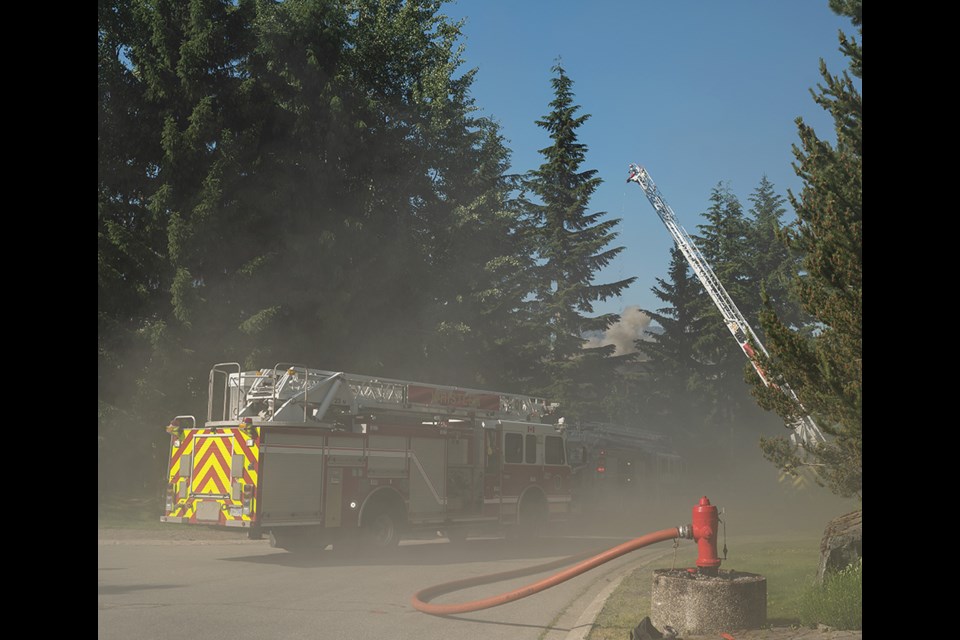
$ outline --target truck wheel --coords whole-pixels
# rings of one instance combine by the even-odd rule
[[[320,531],[312,528],[308,529],[302,529],[297,527],[286,529],[270,530],[269,537],[269,543],[272,548],[279,548],[294,553],[316,553],[325,549],[327,541]]]
[[[269,546],[272,548],[277,548],[282,549],[284,548],[281,541],[281,537],[277,535],[276,531],[270,530],[269,535]]]
[[[535,493],[525,497],[520,506],[516,530],[516,534],[519,538],[529,540],[541,536],[546,531],[548,522],[548,510],[545,498],[541,494]]]
[[[388,509],[373,513],[369,519],[365,519],[364,526],[364,538],[367,546],[374,549],[388,549],[398,546],[400,538],[400,521],[394,512]]]
[[[281,549],[289,551],[292,551],[298,548],[298,542],[300,537],[296,532],[290,531],[286,531],[270,530],[269,535],[269,544],[271,548]]]
[[[445,531],[446,537],[454,544],[462,544],[466,542],[469,533],[465,527],[451,527]]]

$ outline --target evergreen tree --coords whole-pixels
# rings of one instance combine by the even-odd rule
[[[248,12],[231,3],[193,1],[148,3],[121,0],[98,5],[98,235],[99,451],[106,464],[99,469],[123,473],[129,486],[151,484],[159,475],[163,436],[159,414],[171,412],[164,404],[171,397],[183,400],[184,409],[193,413],[196,407],[184,391],[197,378],[184,368],[171,327],[176,324],[170,299],[178,271],[172,262],[171,229],[179,206],[193,206],[200,186],[216,142],[210,132],[231,126],[222,118],[240,80],[232,72],[233,62],[244,55],[243,25]]]
[[[131,13],[144,36],[115,46],[107,63],[124,71],[153,116],[141,123],[155,150],[148,203],[159,228],[168,283],[157,288],[168,293],[169,314],[158,326],[168,344],[191,352],[201,362],[231,358],[252,365],[273,360],[310,361],[353,370],[390,370],[399,375],[429,375],[437,349],[425,347],[435,339],[435,328],[457,326],[450,300],[482,280],[481,273],[491,265],[523,258],[524,250],[510,236],[512,210],[504,205],[501,171],[507,166],[506,150],[492,123],[472,116],[471,72],[457,76],[459,26],[438,14],[440,1],[358,0],[352,3],[312,0],[256,4],[193,0],[192,4],[135,4]],[[490,241],[470,243],[482,231]],[[457,249],[470,246],[469,261]]]
[[[783,470],[795,471],[808,463],[815,470],[819,481],[841,496],[862,495],[862,97],[857,85],[862,78],[862,3],[858,0],[833,0],[830,7],[849,18],[860,34],[860,40],[840,34],[841,51],[849,58],[849,70],[838,76],[831,74],[821,60],[822,83],[814,94],[815,101],[834,117],[836,140],[833,144],[819,137],[811,127],[798,119],[800,144],[794,148],[796,171],[804,183],[799,195],[789,194],[798,219],[785,235],[791,249],[803,255],[803,275],[796,280],[803,309],[816,319],[816,330],[811,338],[779,320],[774,309],[768,306],[761,316],[772,361],[765,364],[770,371],[788,381],[828,437],[828,443],[798,451],[784,438],[767,439],[762,444],[765,455]],[[762,405],[788,418],[802,410],[788,401],[783,395],[758,384],[754,387]]]
[[[750,197],[749,243],[751,248],[751,280],[758,284],[763,294],[783,321],[792,326],[800,326],[802,322],[799,306],[792,291],[793,280],[800,269],[799,260],[780,239],[783,229],[786,199],[777,193],[772,182],[765,175]],[[762,334],[762,329],[754,316],[750,321],[755,330]],[[751,298],[756,299],[758,291],[755,287]]]
[[[709,209],[701,215],[708,222],[698,225],[700,236],[695,239],[697,245],[730,296],[746,318],[754,317],[759,304],[759,297],[756,285],[751,276],[751,248],[749,239],[750,225],[736,196],[724,184],[718,184],[711,192]],[[732,339],[724,319],[702,285],[699,292],[699,313],[703,318],[703,325],[695,344],[696,358],[701,363],[703,374],[692,380],[711,408],[708,422],[714,426],[736,432],[743,431],[735,424],[749,403],[749,394],[743,382],[745,362],[743,354],[736,342]]]
[[[590,115],[576,115],[580,107],[574,104],[573,82],[558,63],[552,70],[554,95],[549,113],[536,123],[549,133],[552,144],[541,150],[544,162],[526,178],[525,187],[538,201],[525,203],[533,224],[532,233],[539,263],[536,269],[536,297],[531,316],[531,333],[539,332],[538,346],[543,363],[542,372],[535,372],[534,390],[564,404],[571,415],[597,407],[605,386],[615,374],[616,359],[611,358],[613,345],[584,350],[584,333],[603,331],[618,320],[617,314],[592,315],[595,303],[616,296],[636,278],[601,284],[594,283],[597,272],[609,264],[623,247],[608,247],[616,237],[617,219],[603,219],[605,212],[588,213],[589,200],[601,182],[595,170],[581,170],[588,149],[578,138],[577,132]]]
[[[485,146],[476,173],[465,179],[476,181],[477,196],[454,209],[447,242],[442,246],[443,258],[431,274],[440,288],[429,320],[433,330],[426,345],[426,355],[431,367],[431,379],[446,380],[460,385],[499,389],[521,389],[530,372],[524,348],[525,300],[531,291],[532,252],[519,221],[520,215],[514,198],[515,180],[505,177],[509,167],[509,153],[495,124],[485,122],[480,145]]]
[[[98,5],[98,325],[101,455],[111,461],[134,449],[121,439],[133,438],[141,449],[163,451],[163,431],[156,426],[177,412],[204,415],[207,370],[214,362],[237,361],[248,368],[290,361],[335,369],[466,384],[499,379],[494,362],[483,357],[489,344],[511,353],[502,333],[532,288],[522,277],[531,258],[504,177],[509,155],[494,124],[477,116],[469,92],[474,73],[460,73],[459,26],[439,13],[440,0],[292,0],[281,3],[115,0]],[[130,457],[146,477],[161,476]]]
[[[637,348],[647,354],[648,358],[644,365],[654,389],[651,400],[660,419],[672,428],[690,430],[703,421],[697,395],[691,393],[692,388],[702,387],[704,368],[697,358],[695,343],[704,330],[704,318],[701,307],[702,285],[690,269],[686,259],[675,245],[671,250],[671,257],[667,279],[657,278],[657,287],[651,289],[655,296],[667,305],[655,311],[645,311],[662,331],[647,331],[649,340],[637,341]]]
[[[158,156],[157,144],[144,121],[148,106],[136,90],[135,81],[119,55],[126,42],[143,34],[134,32],[131,7],[124,2],[112,7],[100,3],[98,16],[98,393],[100,404],[113,405],[116,399],[133,393],[132,378],[121,355],[143,345],[137,329],[162,308],[170,278],[165,268],[165,223],[151,216],[147,201]]]

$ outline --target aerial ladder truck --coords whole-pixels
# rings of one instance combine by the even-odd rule
[[[435,537],[437,530],[458,541],[469,533],[502,530],[529,536],[568,516],[571,497],[571,471],[566,459],[564,421],[553,415],[556,406],[530,396],[315,369],[293,364],[280,364],[268,369],[244,370],[239,363],[216,364],[209,374],[207,417],[203,424],[191,415],[177,416],[167,428],[171,439],[163,522],[243,529],[252,537],[268,536],[274,546],[294,551],[357,543],[371,549],[393,547],[403,535]]]
[[[825,441],[823,434],[811,416],[807,413],[795,392],[786,381],[779,380],[774,382],[760,364],[754,345],[761,350],[765,358],[770,356],[767,351],[721,283],[706,259],[697,247],[692,238],[680,224],[675,214],[663,197],[646,169],[636,164],[630,164],[627,182],[634,182],[639,185],[696,275],[720,312],[725,324],[763,382],[765,386],[777,388],[801,409],[801,413],[786,425],[793,430],[792,437],[795,443],[805,446],[814,446]]]

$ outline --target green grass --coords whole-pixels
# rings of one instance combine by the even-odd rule
[[[804,593],[814,581],[819,560],[819,539],[755,542],[732,547],[729,561],[724,563],[724,568],[764,575],[767,580],[768,623],[777,626],[800,624],[799,611],[800,602]]]
[[[819,539],[788,540],[784,541],[771,539],[757,542],[743,542],[729,541],[729,556],[721,568],[763,575],[767,580],[768,624],[779,626],[801,625],[800,609],[801,602],[814,580],[819,556]],[[589,640],[623,640],[644,617],[650,615],[650,592],[654,569],[695,566],[696,548],[691,545],[683,545],[676,555],[667,556],[650,566],[635,570],[627,576],[606,603],[589,636]]]
[[[650,605],[650,591],[653,568],[646,567],[631,572],[621,583],[607,601],[601,613],[597,618],[593,628],[588,636],[589,640],[622,640],[629,637],[632,630],[644,616],[649,615]]]
[[[157,498],[137,496],[107,495],[100,495],[98,503],[98,528],[145,529],[160,529],[167,526],[162,524],[160,518],[162,506]]]
[[[839,629],[862,629],[862,557],[856,563],[837,573],[827,577],[822,585],[810,587],[802,596],[799,609],[801,622],[806,625],[813,625],[820,623]]]

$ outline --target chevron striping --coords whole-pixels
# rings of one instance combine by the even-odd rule
[[[227,492],[226,488],[229,482],[229,455],[226,449],[226,444],[222,438],[203,438],[198,445],[202,450],[194,467],[196,479],[193,484],[193,493],[211,493],[208,488],[212,478],[215,485],[215,493],[223,494]]]
[[[208,493],[223,494],[227,494],[227,490],[224,482],[216,467],[211,466],[208,470],[205,475],[200,478],[199,481],[194,483],[194,494],[199,493],[210,494]],[[211,482],[214,486],[215,491],[208,491],[207,489]]]
[[[213,473],[220,479],[221,486],[225,486],[229,480],[227,462],[222,458],[220,453],[217,452],[209,458],[209,464],[196,468],[196,475],[204,478],[203,482],[206,482],[206,477]],[[199,488],[205,486],[202,484],[198,485],[194,483],[195,492]]]
[[[178,462],[181,455],[187,450],[188,446],[193,440],[193,431],[189,431],[185,433],[178,449],[174,453],[171,459],[171,467]]]
[[[201,444],[202,451],[194,466],[195,469],[202,469],[208,464],[210,457],[214,456],[218,459],[225,470],[229,468],[228,462],[230,455],[225,442],[220,438],[205,438]]]
[[[243,433],[238,428],[235,433],[234,441],[237,447],[239,447],[248,461],[255,462],[257,458],[256,454],[246,443]]]

